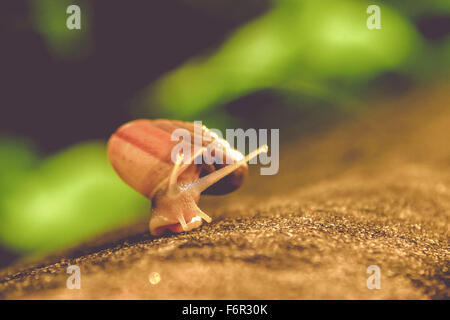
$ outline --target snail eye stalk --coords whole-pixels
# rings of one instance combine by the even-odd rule
[[[182,163],[184,159],[184,154],[181,153],[177,155],[177,158],[174,167],[170,176],[168,188],[168,193],[171,195],[175,195],[179,190],[179,188],[177,184],[177,180],[180,175],[192,164],[195,158],[196,158],[203,153],[206,149],[207,148],[202,147],[202,148],[197,151],[197,152],[193,154],[187,163]]]
[[[194,182],[190,188],[194,189],[200,193],[207,189],[207,188],[223,178],[232,172],[237,169],[242,165],[259,155],[259,154],[268,152],[268,145],[264,145],[245,156],[245,158],[231,165],[226,166],[218,170],[213,172],[206,176],[201,178]]]

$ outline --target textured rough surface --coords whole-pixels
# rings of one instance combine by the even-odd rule
[[[202,200],[200,207],[215,217],[214,222],[190,233],[151,238],[145,230],[145,224],[132,227],[124,233],[109,235],[59,256],[13,266],[0,272],[0,298],[126,299],[131,298],[168,299],[448,299],[450,295],[449,268],[450,164],[450,86],[439,85],[381,103],[351,119],[310,136],[287,143],[281,147],[279,175],[273,176],[259,176],[254,168],[246,187],[229,196]],[[80,266],[82,274],[82,290],[66,290],[66,267],[71,264]],[[366,285],[368,265],[378,265],[381,269],[381,290],[369,290]],[[161,281],[153,286],[149,281],[151,272],[160,273]]]

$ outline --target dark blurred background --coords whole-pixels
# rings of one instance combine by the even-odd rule
[[[281,128],[281,144],[298,135],[308,134],[366,107],[367,101],[396,94],[448,77],[450,62],[450,5],[448,1],[377,1],[251,0],[247,1],[229,0],[79,1],[52,0],[16,1],[4,0],[1,5],[0,18],[0,107],[0,266],[7,265],[19,257],[47,254],[75,245],[94,236],[148,216],[149,202],[131,190],[116,177],[105,158],[105,143],[111,133],[122,123],[139,117],[202,120],[209,128]],[[366,26],[367,8],[372,3],[381,7],[381,30],[369,30]],[[67,6],[77,4],[81,9],[81,30],[67,30]]]

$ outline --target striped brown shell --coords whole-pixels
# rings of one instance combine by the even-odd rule
[[[162,119],[151,120],[141,119],[129,122],[121,126],[112,135],[108,143],[108,157],[114,169],[124,182],[145,196],[151,199],[162,183],[166,180],[173,168],[174,164],[171,159],[172,148],[180,142],[171,140],[172,132],[179,128],[185,129],[191,133],[192,141],[192,153],[194,146],[194,132],[202,132],[203,136],[208,135],[209,131],[205,126],[200,130],[194,130],[195,123]],[[233,149],[221,138],[213,137],[213,141],[222,147],[223,159],[222,164],[215,163],[207,165],[203,160],[201,164],[191,164],[187,170],[180,175],[179,183],[190,183],[226,165],[225,156],[237,162],[243,158],[242,154]],[[210,194],[219,195],[231,192],[240,187],[248,173],[248,166],[244,164],[237,169],[207,189],[202,194]],[[205,147],[210,144],[212,140],[203,139],[203,146]]]

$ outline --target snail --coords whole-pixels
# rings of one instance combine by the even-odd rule
[[[262,146],[244,157],[240,152],[230,147],[226,140],[220,138],[204,126],[198,130],[195,123],[171,120],[159,119],[153,120],[141,119],[129,122],[118,128],[109,139],[107,151],[109,160],[114,170],[124,182],[146,197],[151,200],[152,210],[149,226],[150,234],[158,236],[168,231],[177,233],[191,230],[198,227],[202,224],[202,219],[209,223],[212,219],[197,206],[201,194],[222,195],[233,191],[241,186],[248,173],[247,162],[261,153],[269,151],[267,145]],[[201,147],[192,142],[188,147],[192,150],[191,157],[185,159],[184,154],[179,152],[176,156],[176,162],[172,161],[172,150],[178,142],[172,140],[172,133],[180,127],[194,136],[199,133],[209,139],[200,139]],[[201,156],[205,157],[206,145],[215,147],[211,154],[232,161],[200,161],[193,161]]]

